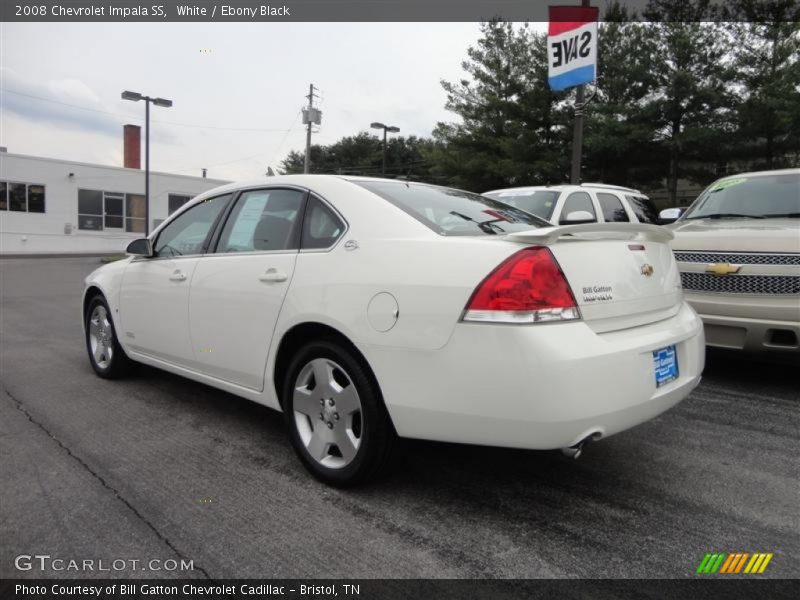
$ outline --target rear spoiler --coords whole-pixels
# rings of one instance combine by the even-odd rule
[[[514,233],[506,235],[505,239],[515,242],[547,245],[555,243],[561,237],[568,237],[578,240],[619,239],[626,239],[639,241],[668,242],[674,238],[674,233],[660,226],[640,223],[590,223],[587,224],[555,226]]]

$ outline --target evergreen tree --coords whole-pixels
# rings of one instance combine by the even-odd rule
[[[725,141],[731,130],[730,125],[733,115],[732,80],[733,76],[728,49],[730,45],[724,26],[703,20],[711,17],[710,0],[687,0],[677,3],[666,0],[652,0],[644,16],[651,22],[647,24],[648,33],[656,43],[654,58],[656,83],[654,90],[655,96],[645,109],[655,131],[656,141],[665,144],[668,157],[667,187],[670,203],[676,203],[678,179],[682,176],[704,184],[715,177],[716,163],[725,157]]]
[[[468,48],[468,58],[462,64],[466,76],[458,82],[443,81],[442,85],[447,94],[446,108],[460,117],[460,122],[438,124],[434,131],[434,137],[439,143],[433,150],[434,172],[456,186],[477,191],[500,187],[562,181],[568,172],[565,116],[555,103],[564,96],[551,92],[547,84],[546,36],[532,32],[528,27],[495,20],[481,25],[482,36],[475,46]]]
[[[731,20],[735,22],[735,72],[741,100],[737,112],[737,159],[756,160],[751,168],[774,168],[799,164],[797,154],[800,149],[800,5],[794,0],[735,0],[729,7]]]

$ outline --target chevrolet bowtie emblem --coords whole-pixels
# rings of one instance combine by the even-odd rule
[[[723,276],[738,273],[741,268],[741,265],[732,265],[726,262],[722,262],[720,263],[713,263],[709,264],[706,268],[706,272],[709,273],[720,276]]]
[[[648,277],[652,275],[654,271],[654,267],[651,265],[646,263],[642,265],[641,270],[641,274]]]

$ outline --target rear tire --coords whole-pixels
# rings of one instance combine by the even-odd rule
[[[90,300],[85,316],[85,340],[90,362],[97,375],[107,379],[114,379],[122,377],[128,373],[131,366],[131,362],[120,345],[108,305],[104,297],[98,294]]]
[[[350,349],[335,341],[321,340],[307,343],[295,354],[287,370],[282,393],[284,417],[289,431],[291,442],[304,465],[316,478],[325,483],[341,487],[362,483],[375,478],[386,471],[391,460],[397,437],[387,412],[377,383],[360,358]]]

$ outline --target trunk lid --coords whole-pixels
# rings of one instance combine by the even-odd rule
[[[668,244],[673,236],[671,232],[658,226],[625,223],[621,224],[593,224],[546,228],[505,236],[508,240],[526,244],[547,245],[558,262],[568,281],[585,322],[599,333],[639,326],[668,318],[678,312],[683,298],[678,268]]]

